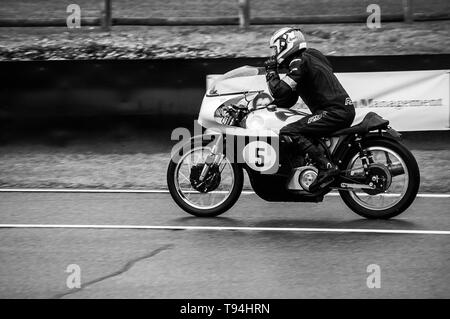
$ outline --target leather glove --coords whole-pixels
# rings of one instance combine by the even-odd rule
[[[270,57],[269,59],[265,61],[264,66],[265,64],[266,74],[266,80],[269,81],[273,78],[278,75],[278,70],[277,72],[278,66],[278,64],[275,58],[276,57]]]
[[[265,68],[267,73],[268,73],[275,71],[276,73],[278,66],[278,64],[276,58],[272,56],[267,60],[264,63]]]

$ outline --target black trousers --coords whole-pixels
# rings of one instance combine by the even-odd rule
[[[323,150],[317,146],[315,140],[318,138],[326,136],[338,130],[351,126],[355,116],[355,111],[353,106],[342,106],[340,107],[332,107],[321,110],[283,127],[280,131],[280,136],[289,136],[291,139],[299,144],[301,150],[304,154],[308,153],[318,166],[319,168],[323,168],[327,167],[327,161],[323,156]]]
[[[341,106],[337,107],[330,107],[316,112],[297,121],[283,127],[280,131],[280,135],[286,135],[294,139],[301,136],[309,138],[317,138],[326,136],[338,130],[351,126],[355,116],[355,111],[353,106]]]

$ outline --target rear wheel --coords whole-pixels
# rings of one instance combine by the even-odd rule
[[[371,184],[375,189],[351,190],[339,190],[341,197],[347,206],[356,213],[366,218],[373,219],[388,219],[397,216],[406,210],[414,200],[417,194],[420,182],[420,175],[417,163],[410,151],[401,144],[397,142],[385,139],[376,139],[362,142],[362,146],[369,156],[370,163],[368,171],[363,170],[362,160],[359,156],[358,150],[354,149],[347,154],[343,161],[343,166],[346,167],[346,177],[350,178],[365,178],[367,184]]]
[[[211,147],[205,142],[204,144],[195,146],[192,144],[190,148],[184,152],[178,160],[171,159],[167,172],[167,182],[170,194],[176,203],[184,210],[190,214],[199,217],[212,217],[220,215],[232,207],[240,196],[243,185],[243,175],[242,168],[236,164],[231,162],[224,156],[220,154],[220,161],[216,164],[206,164],[211,153]],[[207,173],[203,180],[199,179],[206,165],[208,165]]]

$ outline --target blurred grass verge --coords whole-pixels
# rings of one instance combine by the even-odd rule
[[[251,25],[248,31],[241,31],[238,26],[167,26],[155,27],[133,26],[114,26],[110,32],[102,32],[99,28],[82,26],[81,29],[69,29],[61,27],[0,28],[0,60],[111,59],[181,58],[218,57],[263,57],[269,55],[267,47],[268,37],[280,26],[272,25]],[[434,22],[416,22],[412,24],[398,23],[383,23],[380,29],[370,30],[365,23],[326,25],[301,25],[311,46],[316,48],[328,55],[428,54],[449,52],[450,42],[450,21],[436,21]],[[147,17],[224,17],[237,16],[238,10],[237,1],[207,0],[189,0],[185,1],[173,0],[113,0],[113,16],[138,18]],[[368,14],[366,10],[372,0],[305,0],[300,2],[296,0],[281,0],[275,1],[251,0],[251,16],[256,17],[285,17],[303,15],[337,15]],[[0,18],[67,18],[66,8],[73,0],[0,0]],[[414,1],[414,13],[450,13],[450,2],[446,0]],[[77,0],[82,16],[88,18],[98,17],[103,2],[99,0]],[[402,14],[402,0],[381,0],[376,2],[381,8],[381,14]]]
[[[270,55],[267,46],[268,37],[280,26],[272,25],[251,25],[247,31],[243,31],[237,26],[167,26],[155,27],[133,26],[114,26],[110,32],[102,32],[100,28],[81,26],[81,29],[70,29],[59,27],[0,28],[0,60],[5,60],[118,59],[244,57],[264,57]],[[328,55],[367,55],[448,53],[450,46],[450,21],[434,21],[436,22],[394,23],[383,23],[380,29],[370,30],[365,23],[325,25],[300,25],[306,35],[311,47],[315,47]],[[112,0],[113,17],[143,18],[194,17],[230,17],[238,15],[238,1],[206,0]],[[251,17],[281,17],[319,15],[338,15],[367,14],[367,7],[373,0],[279,0],[275,1],[261,0],[251,0]],[[68,15],[66,8],[74,0],[0,0],[0,19],[49,18],[65,19]],[[450,4],[449,0],[429,0],[427,1],[414,1],[414,13],[450,13]],[[103,0],[77,0],[83,18],[97,18],[102,8]],[[403,10],[403,0],[380,0],[376,2],[381,7],[381,14],[401,14]]]
[[[0,60],[56,60],[97,59],[148,59],[187,58],[244,57],[264,57],[269,55],[268,38],[280,25],[265,25],[263,26],[252,26],[245,33],[236,26],[195,26],[185,27],[177,26],[165,27],[121,26],[113,27],[111,32],[107,33],[95,28],[83,28],[76,31],[63,28],[0,28]],[[410,25],[402,23],[382,24],[382,28],[371,30],[364,24],[305,25],[301,26],[306,36],[310,46],[320,50],[327,55],[388,55],[448,53],[450,46],[450,21],[437,21],[433,22],[420,22]]]

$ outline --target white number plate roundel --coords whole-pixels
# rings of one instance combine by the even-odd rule
[[[243,157],[248,166],[254,170],[261,172],[265,172],[273,168],[277,161],[277,153],[272,145],[264,141],[252,141],[244,147],[243,152]]]

